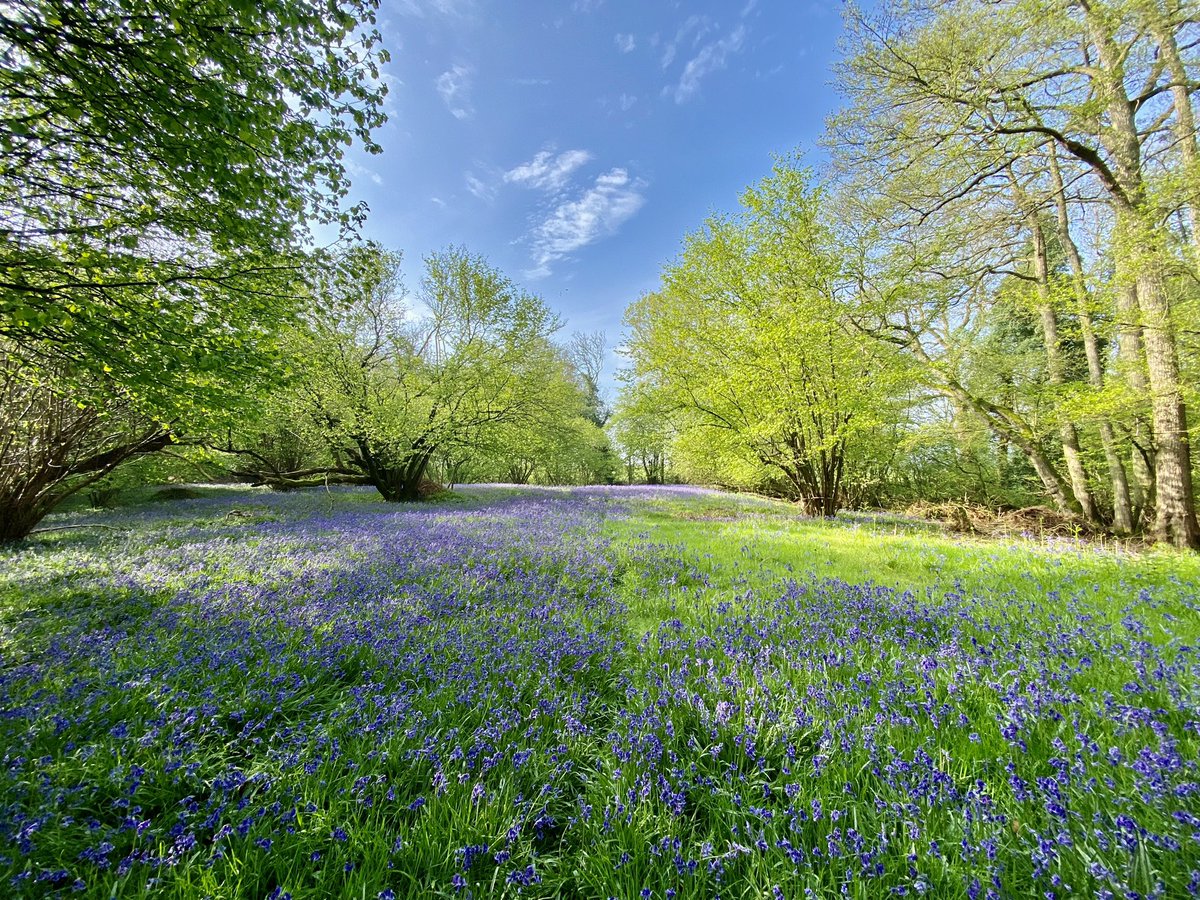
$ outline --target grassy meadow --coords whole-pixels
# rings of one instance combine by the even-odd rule
[[[687,488],[471,488],[424,505],[395,506],[355,489],[274,494],[246,489],[206,489],[201,497],[54,517],[51,529],[0,556],[0,871],[6,897],[514,897],[572,898],[1181,897],[1200,890],[1200,556],[1061,541],[968,539],[894,516],[806,520],[789,504]]]

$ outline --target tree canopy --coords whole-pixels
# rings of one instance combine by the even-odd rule
[[[19,0],[0,9],[0,323],[0,332],[32,360],[66,360],[94,386],[116,384],[165,413],[231,387],[240,375],[255,374],[273,348],[274,326],[301,295],[312,225],[325,222],[352,231],[364,208],[344,203],[349,185],[342,156],[353,139],[375,152],[371,131],[384,120],[378,63],[387,58],[374,27],[376,0],[234,2],[161,0]]]
[[[128,458],[166,445],[172,429],[208,427],[214,420],[231,420],[278,372],[279,338],[314,295],[313,284],[329,261],[311,250],[313,225],[324,224],[351,236],[365,209],[349,202],[344,150],[355,139],[369,152],[379,150],[370,133],[384,120],[378,63],[386,58],[374,26],[376,0],[229,2],[163,0],[17,0],[0,7],[0,369],[8,406],[0,423],[0,445],[6,469],[0,492],[0,540],[20,539],[56,503]]]
[[[811,176],[795,163],[778,163],[772,175],[744,193],[740,216],[711,218],[703,230],[689,237],[678,261],[666,270],[661,291],[645,296],[628,311],[635,376],[651,383],[654,394],[679,411],[681,465],[702,477],[748,488],[766,480],[819,514],[832,515],[841,505],[848,461],[880,424],[895,366],[891,356],[853,328],[850,316],[855,288],[843,267],[844,252],[835,233],[823,219],[823,193],[811,185]],[[627,427],[639,418],[634,407],[618,417]]]
[[[289,486],[332,476],[372,485],[389,501],[421,498],[431,466],[441,465],[450,481],[467,466],[477,472],[492,467],[525,482],[538,465],[562,465],[577,444],[597,441],[587,430],[588,390],[566,354],[550,340],[561,324],[541,299],[523,290],[483,258],[457,246],[426,256],[420,292],[411,298],[400,279],[400,255],[373,243],[349,251],[326,289],[333,295],[290,340],[289,364],[295,374],[288,389],[277,393],[273,402],[284,406],[273,418],[286,420],[294,441],[278,441],[279,428],[256,431],[258,443],[271,437],[268,447],[228,447],[267,467],[258,474],[265,482]],[[302,434],[317,435],[324,449],[324,464],[305,464],[290,473],[275,465],[279,447],[303,447]]]

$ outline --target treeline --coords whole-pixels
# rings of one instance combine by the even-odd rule
[[[554,340],[562,324],[541,299],[522,290],[482,258],[456,246],[427,256],[418,295],[410,298],[400,278],[401,255],[367,241],[338,252],[314,254],[298,284],[308,289],[287,319],[272,323],[270,354],[233,383],[216,376],[222,388],[204,396],[170,395],[170,407],[61,360],[39,362],[26,344],[6,343],[0,356],[0,394],[6,402],[0,418],[0,538],[19,541],[66,498],[83,490],[94,504],[105,504],[123,489],[174,480],[241,481],[282,491],[339,484],[373,486],[387,502],[418,501],[460,482],[584,484],[614,481],[617,463],[603,427],[608,415],[598,384],[605,346],[603,335],[576,333],[562,345]],[[169,409],[176,414],[171,422],[153,414]]]
[[[343,153],[352,142],[377,153],[373,133],[384,120],[376,1],[267,0],[247,7],[206,0],[21,0],[0,8],[0,542],[20,540],[65,499],[171,464],[284,489],[331,483],[371,484],[388,500],[409,500],[462,481],[582,483],[687,480],[776,493],[825,516],[847,507],[963,502],[999,509],[1047,503],[1089,529],[1150,536],[1185,548],[1198,546],[1191,442],[1200,352],[1200,157],[1194,103],[1200,84],[1200,12],[1175,0],[886,1],[870,14],[851,8],[838,78],[847,102],[826,130],[831,164],[817,176],[789,157],[744,195],[737,213],[713,217],[688,239],[657,290],[630,306],[627,376],[611,419],[599,387],[604,339],[579,333],[563,343],[555,314],[484,260],[459,247],[430,255],[413,295],[400,283],[398,254],[357,238],[366,210],[350,201]],[[315,226],[341,235],[329,248],[313,249]]]
[[[631,368],[615,416],[625,451],[642,447],[661,478],[664,458],[677,476],[778,493],[825,515],[845,506],[956,500],[1002,508],[1045,502],[1091,528],[1150,535],[1181,547],[1198,547],[1189,411],[1196,405],[1200,319],[1200,164],[1194,104],[1200,85],[1200,12],[1175,0],[991,2],[885,2],[872,14],[851,8],[838,81],[847,105],[829,121],[826,140],[832,163],[819,179],[789,158],[743,196],[740,212],[707,221],[664,274],[661,287],[629,309]]]

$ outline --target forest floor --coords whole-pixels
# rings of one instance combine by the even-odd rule
[[[990,540],[949,535],[931,524],[885,515],[809,521],[787,504],[687,488],[544,489],[466,488],[439,502],[398,508],[356,488],[277,495],[246,489],[205,489],[201,497],[54,518],[51,530],[0,557],[0,891],[12,897],[653,897],[1177,897],[1200,890],[1200,556],[1053,540]]]

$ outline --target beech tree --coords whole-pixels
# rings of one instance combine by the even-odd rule
[[[0,7],[0,327],[8,394],[23,399],[0,419],[0,443],[11,451],[35,433],[61,444],[6,456],[10,483],[59,485],[28,507],[29,491],[4,493],[0,515],[24,525],[4,529],[5,539],[16,539],[61,496],[61,459],[73,458],[82,471],[143,452],[182,421],[197,429],[235,415],[278,369],[279,337],[311,296],[311,279],[325,261],[309,251],[314,223],[353,233],[365,208],[348,202],[344,147],[356,140],[369,152],[379,150],[370,133],[384,121],[378,64],[387,59],[374,26],[376,0],[270,0],[250,4],[199,0],[15,0]]]
[[[1190,215],[1196,204],[1196,182],[1180,176],[1194,166],[1196,141],[1192,99],[1198,89],[1194,8],[1169,2],[1125,3],[1120,0],[1045,0],[981,5],[957,0],[888,4],[869,15],[852,9],[850,48],[841,82],[852,103],[833,123],[832,138],[844,169],[875,195],[892,201],[905,219],[903,240],[913,245],[938,244],[937,226],[945,215],[969,216],[975,226],[996,214],[998,197],[1008,191],[1003,217],[1016,206],[1024,216],[1024,232],[1034,243],[1032,280],[1049,290],[1056,273],[1036,270],[1047,231],[1068,249],[1080,218],[1098,215],[1099,254],[1113,263],[1101,293],[1111,297],[1124,379],[1148,403],[1152,433],[1151,453],[1156,537],[1180,546],[1198,546],[1187,409],[1177,324],[1181,274],[1183,247],[1195,244],[1195,232],[1174,227],[1176,210]],[[1054,460],[1007,410],[974,402],[974,409],[1024,446],[1057,503],[1088,511],[1090,495],[1074,422],[1062,422],[1059,445],[1070,475],[1065,481],[1054,472]],[[1134,524],[1112,423],[1100,428],[1118,528]],[[1093,324],[1078,305],[1087,287],[1067,249],[1079,328],[1085,334]],[[1056,370],[1055,322],[1042,318],[1049,370]],[[926,253],[925,276],[945,278],[944,253]],[[1067,188],[1100,201],[1100,211],[1071,208]],[[1095,356],[1087,378],[1093,388],[1105,389],[1104,361]],[[1035,184],[1012,176],[1015,166],[1037,159]],[[995,271],[984,267],[970,274],[978,287]],[[919,355],[929,349],[915,333],[909,347]],[[1135,423],[1125,423],[1128,440],[1139,441]],[[1056,225],[1041,224],[1051,209]],[[1063,316],[1052,302],[1041,309]]]

